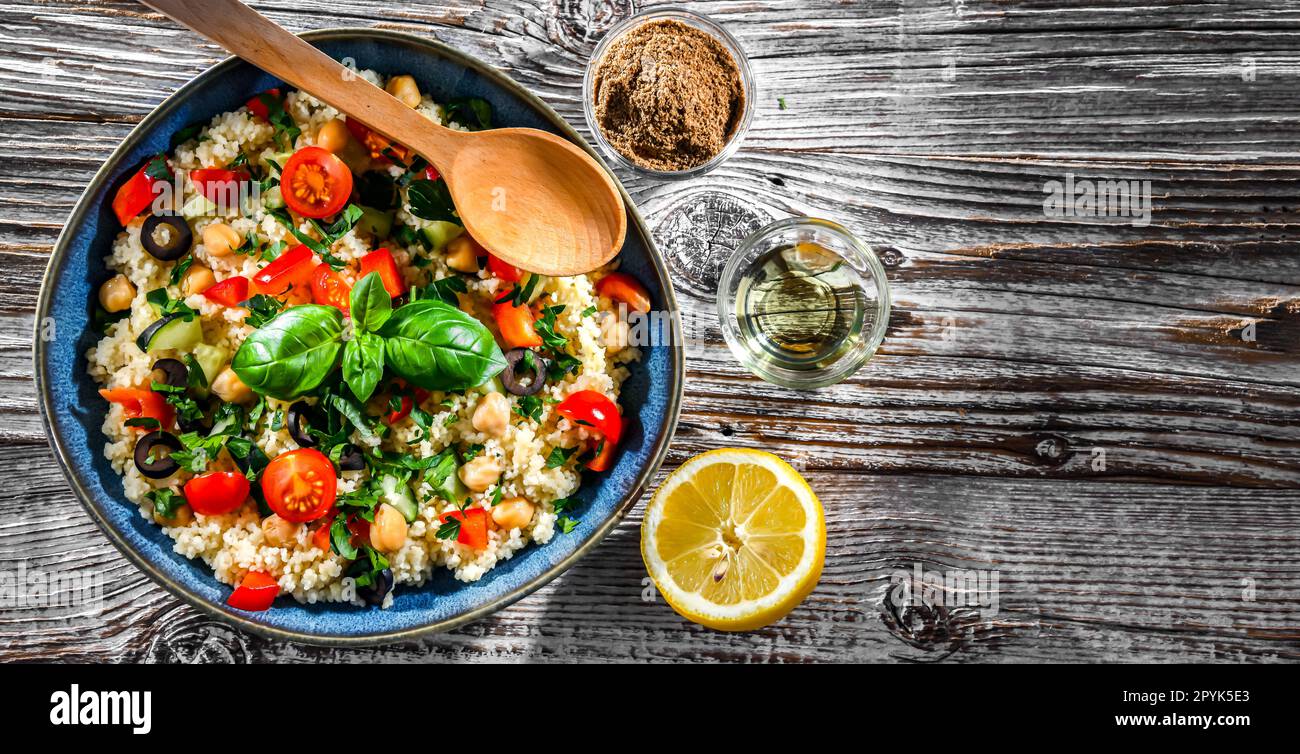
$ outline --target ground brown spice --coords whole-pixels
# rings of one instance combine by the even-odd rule
[[[616,150],[638,166],[659,171],[680,171],[703,165],[723,150],[737,129],[745,107],[745,95],[738,65],[726,47],[710,33],[673,19],[657,19],[638,25],[616,39],[598,62],[594,78],[594,110],[601,133]]]

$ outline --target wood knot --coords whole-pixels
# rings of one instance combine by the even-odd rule
[[[611,28],[636,13],[636,3],[632,0],[552,0],[547,29],[550,40],[567,51],[586,56],[592,53],[600,39]]]
[[[936,654],[923,658],[928,661],[944,659],[961,649],[973,638],[973,627],[979,616],[969,609],[948,607],[926,590],[894,583],[887,590],[880,606],[881,620],[888,631],[909,647]]]
[[[167,625],[151,641],[146,651],[144,661],[150,663],[183,664],[246,664],[252,660],[247,638],[239,632],[225,625],[195,615]]]
[[[874,247],[874,251],[884,267],[889,268],[895,268],[901,265],[906,259],[905,255],[900,251],[891,247]]]
[[[722,268],[744,239],[772,221],[771,215],[747,202],[725,193],[709,190],[688,196],[668,208],[654,231],[655,241],[674,274],[674,283],[678,288],[703,297],[716,295]]]
[[[1061,436],[1053,434],[1035,435],[1033,451],[1036,458],[1040,461],[1049,465],[1057,466],[1065,462],[1069,455],[1069,444],[1067,439]]]

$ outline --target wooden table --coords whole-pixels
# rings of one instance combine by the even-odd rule
[[[0,3],[0,380],[0,571],[71,570],[103,575],[106,605],[70,609],[0,608],[0,658],[139,661],[585,660],[802,662],[827,660],[1072,661],[1268,661],[1300,658],[1300,250],[1292,236],[1300,220],[1300,9],[1288,1],[1187,4],[1114,0],[834,0],[689,3],[723,23],[747,49],[758,80],[757,119],[741,151],[716,173],[680,184],[621,175],[673,264],[686,317],[702,338],[689,349],[684,409],[668,467],[711,447],[766,448],[801,465],[827,508],[829,547],[821,586],[784,622],[747,635],[723,635],[688,624],[648,594],[638,548],[641,507],[591,555],[543,590],[487,620],[416,644],[346,651],[280,644],[236,632],[182,605],[125,562],[80,509],[47,451],[31,383],[32,312],[48,252],[82,187],[132,125],[179,85],[224,56],[212,46],[130,1]],[[845,385],[799,395],[755,380],[730,358],[712,313],[716,265],[747,231],[770,219],[801,213],[839,220],[876,245],[888,268],[895,306],[882,352]],[[445,3],[279,0],[255,6],[292,30],[368,24],[435,37],[503,67],[584,131],[579,89],[586,58],[603,31],[646,3],[623,0],[459,0]],[[998,611],[890,604],[891,574],[916,568],[998,575]],[[1150,180],[1151,218],[1050,216],[1044,187],[1066,181]]]

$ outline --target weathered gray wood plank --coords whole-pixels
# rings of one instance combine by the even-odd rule
[[[65,609],[0,609],[0,657],[92,660],[235,661],[607,660],[804,662],[837,659],[1260,661],[1300,659],[1300,563],[1300,271],[1297,128],[1300,124],[1300,10],[1282,1],[1221,4],[942,0],[693,2],[729,27],[748,51],[759,81],[758,116],[743,149],[720,171],[682,185],[622,176],[674,264],[687,323],[694,331],[682,423],[668,466],[709,448],[737,445],[769,449],[805,468],[829,515],[827,571],[815,594],[785,622],[747,636],[722,635],[686,624],[662,604],[643,602],[638,509],[594,554],[539,593],[481,623],[413,645],[345,652],[271,643],[215,624],[169,597],[118,556],[76,504],[46,450],[30,379],[31,314],[47,254],[82,187],[136,120],[222,53],[133,2],[0,2],[0,344],[0,465],[14,481],[0,489],[0,567],[101,574],[107,587],[102,603]],[[882,353],[847,384],[800,396],[754,380],[730,358],[716,326],[708,271],[741,232],[699,225],[700,209],[737,201],[745,223],[801,212],[846,222],[882,252],[896,305]],[[291,29],[370,24],[433,36],[500,65],[583,130],[580,97],[581,70],[600,33],[640,4],[622,0],[494,0],[432,3],[279,1],[254,4]],[[1000,612],[987,622],[966,612],[891,614],[883,600],[892,571],[914,565],[998,573]],[[1066,177],[1151,181],[1151,225],[1045,217],[1044,184]]]

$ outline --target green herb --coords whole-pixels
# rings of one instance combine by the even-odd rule
[[[392,314],[392,300],[383,285],[382,279],[378,272],[371,272],[362,278],[353,288],[350,295],[350,313],[356,330],[363,332],[376,332],[388,321]]]
[[[490,500],[490,504],[493,508],[501,502],[503,495],[503,488],[499,483],[495,488]]]
[[[145,499],[151,502],[156,516],[165,519],[170,519],[174,518],[178,509],[187,502],[185,497],[180,493],[168,488],[161,488],[145,493]]]
[[[461,524],[460,518],[450,517],[441,524],[436,533],[437,539],[449,540],[458,538],[460,532]]]
[[[566,449],[559,447],[553,448],[548,457],[546,463],[546,468],[551,469],[557,468],[563,466],[581,448],[578,446]]]
[[[191,353],[184,356],[184,362],[187,368],[187,386],[192,389],[205,389],[209,386],[206,374],[194,355]]]
[[[175,132],[171,139],[169,151],[173,151],[178,146],[198,136],[208,122],[204,121],[186,126]]]
[[[241,305],[248,309],[249,313],[245,319],[245,323],[254,328],[260,328],[279,314],[284,309],[284,303],[277,298],[264,294],[256,294]]]
[[[183,469],[195,473],[201,473],[206,470],[208,463],[217,457],[226,440],[223,435],[204,437],[192,431],[178,436],[184,448],[171,453],[170,458]]]
[[[421,290],[418,290],[418,294],[414,300],[426,299],[431,300],[439,300],[455,307],[459,306],[458,294],[467,293],[469,289],[464,279],[459,276],[455,275],[435,280]]]
[[[786,110],[787,106],[786,99],[783,97],[779,97],[778,102],[780,110]]]
[[[337,366],[342,348],[342,313],[335,307],[310,304],[304,304],[287,309],[256,329],[247,337],[235,355],[231,367],[243,382],[258,393],[285,400],[290,400],[319,386]]]
[[[127,318],[132,314],[130,308],[117,312],[108,312],[100,306],[96,306],[92,316],[92,326],[95,331],[101,335],[108,335],[110,329],[112,325]]]
[[[274,138],[283,151],[291,151],[301,131],[291,115],[285,111],[281,99],[269,93],[258,94],[258,99],[268,110],[267,120],[274,126],[275,132]]]
[[[541,276],[529,274],[527,279],[522,286],[517,285],[500,298],[496,299],[494,303],[500,304],[508,302],[512,302],[513,306],[518,307],[527,305],[532,296],[533,291]]]
[[[185,274],[189,270],[194,261],[193,255],[188,255],[174,265],[170,273],[169,282],[172,285],[178,285]]]
[[[170,298],[165,288],[158,288],[146,293],[146,301],[153,306],[160,316],[165,316],[176,313],[181,314],[186,322],[199,315],[197,311],[191,308],[182,301]]]
[[[563,513],[572,509],[581,501],[575,497],[564,497],[552,501],[552,506],[557,514]]]
[[[124,426],[129,427],[136,427],[151,431],[161,429],[161,424],[158,419],[151,417],[138,417],[125,420]]]
[[[348,559],[355,559],[359,553],[351,543],[351,533],[347,525],[347,513],[339,512],[335,517],[330,528],[331,549],[337,554]]]
[[[164,155],[157,155],[150,160],[146,165],[144,169],[144,174],[150,178],[161,181],[170,181],[172,177]]]
[[[477,319],[441,300],[418,300],[396,309],[378,333],[385,338],[385,365],[409,384],[431,390],[463,390],[482,384],[505,369],[506,362],[490,331]]]
[[[343,379],[357,399],[363,402],[368,400],[373,394],[382,376],[384,367],[384,341],[372,332],[357,332],[353,338],[344,344],[342,361]]]
[[[475,458],[485,450],[485,445],[476,443],[468,445],[462,454],[462,462],[467,463]]]
[[[450,99],[443,108],[447,120],[456,122],[473,130],[478,130],[491,128],[492,110],[490,103],[481,98],[473,97]]]
[[[595,314],[598,310],[597,306],[593,305],[584,309],[581,313],[581,317],[586,318],[591,316]]]
[[[283,429],[285,417],[283,409],[277,409],[273,414],[270,421],[270,429],[277,432]]]
[[[557,519],[556,523],[564,534],[568,534],[580,524],[580,521],[572,519],[566,516],[562,516]]]
[[[547,367],[547,376],[549,380],[556,381],[560,380],[570,373],[576,373],[581,366],[581,361],[577,358],[566,353],[555,353]]]
[[[379,573],[389,568],[389,563],[386,557],[368,545],[363,545],[361,550],[365,557],[360,557],[353,562],[347,573],[354,577],[356,587],[364,587],[373,584]]]
[[[448,188],[443,178],[433,181],[422,179],[412,180],[408,186],[408,202],[411,214],[425,220],[450,222],[459,225],[463,223],[455,213],[455,208]]]
[[[287,210],[281,209],[272,210],[268,213],[302,244],[306,246],[334,270],[343,269],[348,264],[331,253],[329,246],[349,231],[359,218],[361,211],[356,205],[349,204],[343,215],[334,225],[327,229],[314,220],[310,221],[314,228],[325,238],[320,242],[297,228]],[[338,236],[331,235],[331,231],[339,227],[341,222],[347,226]]]
[[[545,346],[556,351],[560,351],[567,347],[568,343],[567,338],[555,332],[557,315],[565,309],[564,305],[545,306],[541,311],[541,315],[534,323],[535,330],[542,339]]]
[[[189,397],[185,388],[152,381],[150,386],[153,391],[164,395],[165,401],[174,407],[179,418],[191,421],[200,421],[203,417],[203,411],[196,401]]]
[[[535,395],[521,396],[514,408],[515,413],[525,418],[538,423],[542,422],[542,414],[544,409],[544,405],[541,399]]]

